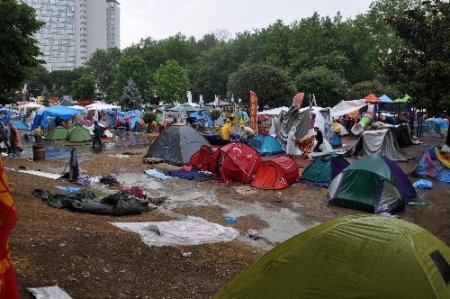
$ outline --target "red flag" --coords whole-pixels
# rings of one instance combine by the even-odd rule
[[[304,98],[304,93],[300,92],[301,93],[297,93],[294,97],[292,106],[298,109],[300,109],[302,104],[302,102]]]
[[[252,91],[250,91],[250,125],[252,129],[256,132],[258,132],[257,127],[257,116],[258,102],[258,98],[254,92]]]
[[[9,234],[17,222],[17,215],[12,197],[9,190],[9,186],[3,165],[3,161],[0,157],[0,299],[14,299],[19,298],[14,270],[12,265],[11,256],[8,246],[8,240]]]

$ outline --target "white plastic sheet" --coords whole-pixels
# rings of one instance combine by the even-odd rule
[[[225,227],[216,223],[212,223],[200,217],[188,216],[186,219],[177,221],[153,222],[124,223],[116,222],[112,222],[111,224],[121,229],[137,233],[140,235],[141,239],[146,245],[159,247],[166,246],[191,245],[196,245],[208,243],[224,242],[231,241],[239,235],[238,231],[230,227]]]
[[[32,288],[28,288],[28,291],[37,299],[72,299],[72,297],[63,290],[57,286],[50,286],[48,287]]]

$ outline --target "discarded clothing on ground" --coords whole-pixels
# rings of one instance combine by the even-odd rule
[[[214,179],[215,177],[212,173],[208,173],[197,169],[193,169],[189,171],[181,169],[177,170],[173,170],[168,172],[169,175],[173,177],[177,177],[182,179],[189,180],[204,181]]]
[[[44,177],[52,179],[58,179],[62,176],[60,174],[50,173],[40,171],[36,170],[19,170],[19,172],[33,175],[37,176]]]
[[[149,169],[144,171],[144,172],[149,175],[156,178],[163,180],[167,180],[171,178],[171,176],[169,176],[153,168]]]
[[[150,222],[126,223],[112,222],[111,224],[121,229],[137,233],[140,235],[142,241],[149,246],[158,246],[195,245],[208,243],[223,242],[231,241],[239,235],[238,231],[230,227],[225,227],[218,224],[209,222],[203,218],[197,217],[189,216],[185,219],[176,221]]]
[[[33,195],[47,202],[51,206],[55,208],[68,209],[74,211],[97,214],[120,216],[119,215],[139,214],[153,209],[149,207],[148,202],[143,202],[136,198],[128,194],[120,193],[100,197],[95,192],[88,190],[84,190],[79,193],[69,195],[52,193],[46,190],[38,189],[34,189]]]
[[[72,299],[72,297],[58,286],[48,286],[50,287],[29,288],[27,288],[28,290],[35,298],[40,299]]]
[[[110,185],[119,185],[119,182],[114,176],[108,175],[101,178],[100,178],[99,182],[103,184]]]
[[[134,186],[132,187],[127,187],[122,189],[121,192],[124,193],[129,194],[138,198],[145,198],[145,196],[144,192],[141,188]]]
[[[82,186],[89,186],[91,185],[91,181],[89,177],[80,177],[74,182],[73,182],[74,184]]]

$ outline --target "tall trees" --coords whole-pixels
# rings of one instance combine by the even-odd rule
[[[131,108],[140,108],[142,105],[142,98],[138,89],[136,85],[133,80],[133,79],[130,78],[127,83],[127,84],[124,88],[121,99],[122,101],[122,106],[128,107]]]
[[[169,60],[161,66],[156,72],[154,78],[155,82],[154,89],[157,95],[160,96],[165,103],[182,102],[186,102],[186,93],[190,86],[187,69],[182,66],[177,62],[173,60]]]
[[[248,104],[249,91],[254,91],[257,95],[259,99],[259,106],[263,107],[267,105],[270,107],[276,107],[284,105],[289,105],[295,93],[295,89],[286,75],[279,69],[272,66],[262,65],[253,65],[249,66],[243,67],[231,75],[228,82],[228,91],[236,97],[241,98],[244,102]]]
[[[107,92],[108,88],[112,85],[113,79],[113,75],[118,65],[121,54],[120,50],[117,48],[110,48],[106,50],[100,49],[93,53],[90,58],[86,64],[86,66],[89,70],[94,76],[97,80],[98,87],[101,92]]]
[[[72,82],[72,94],[73,98],[77,100],[82,99],[95,99],[95,89],[96,81],[95,76],[87,74],[89,75],[84,75],[79,79],[77,80]]]
[[[6,92],[10,89],[19,86],[22,82],[40,62],[37,57],[40,53],[37,45],[37,41],[33,38],[33,34],[40,29],[43,23],[36,20],[36,14],[34,9],[20,1],[12,0],[1,0],[0,5],[0,92]]]
[[[417,104],[435,114],[448,113],[450,105],[450,62],[450,3],[436,0],[431,0],[419,2],[409,0],[409,6],[402,13],[392,17],[388,16],[387,21],[397,36],[404,41],[405,46],[387,56],[383,63],[383,71],[390,80],[411,95]]]

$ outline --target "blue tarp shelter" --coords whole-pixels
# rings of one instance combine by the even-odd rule
[[[36,111],[36,114],[32,125],[30,130],[35,130],[38,126],[47,127],[49,122],[47,117],[59,118],[65,120],[69,120],[75,115],[82,113],[82,110],[67,107],[58,105],[59,106],[55,106],[48,108],[42,108]]]
[[[382,104],[383,103],[394,103],[394,102],[390,97],[385,94],[383,94],[383,95],[379,97],[379,98]]]
[[[252,147],[257,150],[260,155],[270,155],[284,153],[284,151],[279,141],[270,135],[265,135],[259,134],[252,138],[248,143]]]

